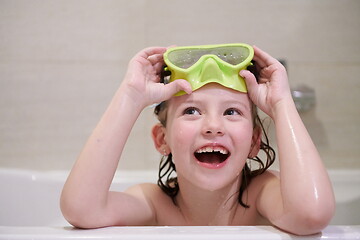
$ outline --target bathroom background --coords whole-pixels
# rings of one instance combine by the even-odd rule
[[[360,0],[276,0],[272,1],[264,0],[249,1],[235,0],[185,0],[181,1],[165,0],[101,0],[56,0],[52,1],[30,0],[0,0],[0,168],[22,168],[38,170],[70,170],[91,131],[97,123],[123,78],[128,62],[135,53],[148,46],[190,45],[243,42],[257,45],[275,57],[286,60],[291,88],[295,89],[305,85],[315,91],[315,106],[300,114],[318,148],[327,168],[360,168],[360,93]],[[156,122],[151,109],[146,109],[134,127],[119,166],[121,169],[136,170],[156,169],[161,156],[155,151],[150,135],[151,126]],[[273,126],[269,124],[270,139],[274,141]]]

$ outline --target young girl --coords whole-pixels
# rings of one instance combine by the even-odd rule
[[[321,231],[330,221],[334,213],[335,203],[331,183],[317,151],[297,112],[291,96],[285,68],[275,59],[254,46],[254,60],[259,73],[258,80],[249,70],[242,70],[238,73],[246,80],[247,93],[231,89],[215,82],[209,83],[193,91],[191,84],[183,79],[178,79],[167,84],[160,83],[160,77],[164,64],[163,55],[167,48],[153,47],[139,52],[130,62],[124,79],[106,111],[85,145],[66,182],[61,197],[61,208],[65,217],[72,225],[82,228],[95,228],[109,226],[150,225],[252,225],[269,224],[292,233],[302,235],[311,234]],[[142,110],[149,105],[162,102],[156,109],[160,123],[153,127],[152,135],[156,149],[164,156],[159,175],[169,180],[159,180],[159,186],[154,184],[142,184],[134,186],[123,192],[113,192],[109,190],[118,162],[131,129]],[[275,124],[281,172],[264,171],[273,162],[271,149],[261,139],[261,127],[254,104],[271,117]],[[251,172],[246,162],[248,158],[260,161],[257,156],[260,149],[264,149],[270,159],[261,170]],[[176,178],[168,175],[176,166]],[[173,96],[180,91],[185,91],[185,95]]]

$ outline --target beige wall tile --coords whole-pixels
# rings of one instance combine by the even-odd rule
[[[354,167],[360,168],[358,144],[360,134],[358,124],[360,119],[358,107],[359,100],[360,49],[357,45],[360,41],[360,1],[354,0],[339,1],[335,0],[299,1],[275,0],[242,1],[234,0],[222,1],[218,0],[178,1],[160,0],[156,1],[138,0],[127,1],[123,0],[45,1],[1,0],[0,6],[0,167],[17,167],[46,170],[51,169],[69,169],[120,83],[130,58],[143,47],[154,45],[185,45],[236,42],[245,42],[258,45],[275,57],[287,59],[291,87],[304,83],[316,91],[316,105],[314,109],[301,115],[328,168]],[[160,156],[154,149],[150,136],[150,128],[156,121],[152,114],[152,109],[146,109],[135,126],[127,144],[120,163],[121,169],[142,169],[157,168]],[[274,141],[273,126],[269,127],[270,138]]]
[[[115,61],[121,59],[127,59],[134,54],[132,46],[139,48],[144,45],[144,30],[145,22],[142,16],[143,2],[139,0],[133,1],[53,1],[49,2],[36,0],[28,1],[17,0],[13,1],[2,1],[2,9],[0,13],[1,23],[1,33],[0,46],[2,53],[2,57],[8,61],[44,61],[48,63],[61,61],[76,62],[98,62]]]

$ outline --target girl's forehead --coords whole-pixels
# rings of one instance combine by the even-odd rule
[[[195,91],[191,94],[174,97],[169,100],[170,105],[178,105],[189,102],[217,103],[228,102],[240,102],[250,107],[251,103],[247,93],[244,93],[224,87],[222,85],[215,83],[210,83]]]

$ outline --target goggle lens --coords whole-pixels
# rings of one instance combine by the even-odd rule
[[[171,63],[180,68],[186,69],[194,65],[202,56],[207,55],[214,55],[216,56],[225,62],[235,66],[241,63],[248,58],[250,52],[249,48],[240,46],[226,46],[222,47],[217,47],[205,49],[203,48],[197,48],[177,49],[172,51],[168,53],[168,59]]]

